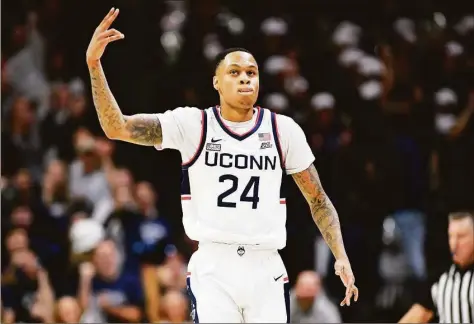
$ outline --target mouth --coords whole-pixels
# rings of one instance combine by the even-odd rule
[[[245,89],[240,89],[239,88],[238,93],[243,94],[250,94],[254,92],[255,91],[251,88],[243,88]]]

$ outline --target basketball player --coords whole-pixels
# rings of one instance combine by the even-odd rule
[[[340,305],[350,305],[352,297],[357,300],[358,292],[349,260],[344,247],[338,216],[331,202],[323,190],[313,163],[314,158],[302,130],[292,119],[255,106],[259,90],[259,69],[253,56],[245,49],[230,49],[218,56],[213,85],[220,97],[220,105],[203,110],[189,107],[179,108],[159,114],[140,114],[127,116],[122,113],[108,86],[100,61],[107,44],[125,37],[119,31],[109,28],[120,12],[113,7],[95,31],[86,54],[91,79],[94,102],[102,128],[109,138],[162,149],[177,149],[181,154],[183,162],[182,197],[183,221],[186,233],[190,238],[199,242],[199,247],[189,262],[187,282],[193,308],[192,313],[195,322],[289,322],[289,286],[287,273],[278,252],[286,243],[286,209],[284,197],[280,196],[282,173],[291,174],[308,202],[314,219],[336,259],[335,271],[346,287],[346,296]]]

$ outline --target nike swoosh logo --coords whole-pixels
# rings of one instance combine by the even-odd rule
[[[275,280],[273,281],[278,281],[283,275],[283,274],[279,276],[275,278],[276,277],[272,278]]]
[[[223,139],[216,139],[212,138],[211,141],[212,143],[216,143],[222,140]]]

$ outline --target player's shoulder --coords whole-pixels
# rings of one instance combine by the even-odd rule
[[[196,107],[186,106],[181,106],[173,109],[168,110],[162,114],[158,114],[159,118],[163,120],[161,122],[168,121],[172,123],[177,123],[186,127],[195,125],[196,127],[200,127],[202,121],[203,115],[204,110]]]
[[[177,107],[170,111],[173,113],[173,114],[185,116],[191,118],[201,118],[203,110],[197,107],[189,106],[180,106],[182,107]]]

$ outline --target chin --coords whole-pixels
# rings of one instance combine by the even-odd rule
[[[458,265],[462,265],[460,266],[464,265],[465,261],[462,257],[454,256],[453,258],[453,262]]]
[[[254,107],[256,100],[254,100],[250,98],[240,98],[237,103],[236,107],[238,107],[242,109],[251,109]]]

